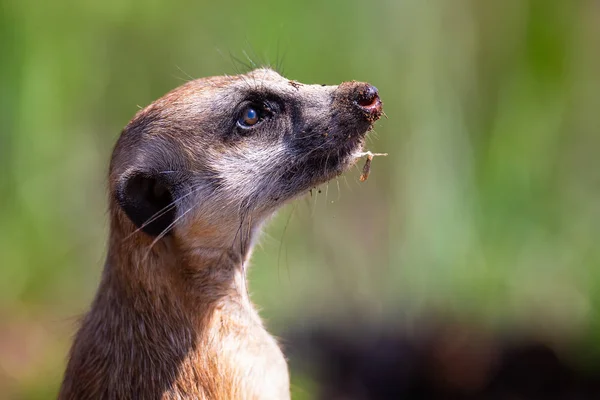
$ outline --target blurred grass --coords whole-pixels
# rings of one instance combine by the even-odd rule
[[[358,184],[358,169],[279,212],[254,255],[250,289],[275,333],[316,316],[364,314],[375,320],[409,321],[428,310],[464,314],[488,324],[542,332],[552,338],[600,335],[600,201],[600,52],[600,6],[597,1],[511,0],[502,2],[454,1],[310,1],[298,4],[275,1],[250,2],[78,1],[0,0],[0,351],[0,391],[10,398],[48,398],[57,390],[72,329],[93,296],[103,262],[106,231],[105,175],[111,148],[123,126],[137,110],[189,78],[236,72],[242,67],[229,54],[245,61],[244,51],[257,63],[282,63],[284,74],[299,81],[331,84],[352,79],[368,81],[379,87],[389,119],[379,121],[369,149],[390,152],[390,157],[376,159],[368,182]],[[298,398],[310,398],[309,378],[297,377]],[[589,352],[598,350],[596,342],[589,340]]]

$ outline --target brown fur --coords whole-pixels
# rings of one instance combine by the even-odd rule
[[[140,399],[165,399],[194,398],[203,399],[286,398],[288,389],[287,369],[282,355],[274,340],[266,333],[248,298],[243,275],[245,262],[234,254],[218,254],[200,259],[190,255],[169,251],[168,246],[177,247],[177,243],[158,242],[147,257],[145,252],[152,240],[140,234],[133,240],[123,241],[135,228],[113,203],[112,234],[107,264],[92,310],[85,318],[74,344],[59,399],[130,398],[133,392]]]
[[[316,85],[290,86],[284,78],[269,70],[258,70],[245,76],[209,78],[191,82],[173,91],[138,113],[125,129],[114,150],[110,171],[110,235],[108,255],[97,295],[74,340],[59,399],[289,399],[289,380],[286,362],[276,342],[266,331],[248,296],[245,277],[253,241],[265,218],[284,202],[347,168],[354,160],[348,152],[332,170],[326,158],[323,171],[290,170],[290,160],[268,160],[269,154],[281,158],[283,135],[260,138],[215,135],[226,129],[215,120],[226,121],[234,104],[232,97],[242,90],[278,89],[282,96],[291,96],[289,90],[300,93],[312,108],[323,107],[335,93],[339,97],[358,85],[322,88]],[[177,205],[177,219],[156,238],[138,229],[118,200],[120,187],[135,171],[165,173],[175,168],[178,181],[193,186]],[[255,159],[258,164],[253,165],[248,157],[268,143],[275,150]],[[344,98],[333,102],[339,109],[330,112],[336,116],[352,106]],[[367,125],[360,123],[355,147],[360,148]],[[279,190],[276,179],[284,179],[288,187],[292,176],[294,187]],[[268,185],[275,185],[270,197],[259,198]],[[239,181],[229,175],[247,167]],[[226,165],[241,157],[239,168]],[[282,122],[278,130],[293,126]],[[246,182],[251,171],[257,175]]]

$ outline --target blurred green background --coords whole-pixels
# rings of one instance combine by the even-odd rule
[[[283,209],[270,225],[254,256],[249,285],[271,331],[278,333],[311,319],[360,316],[374,322],[390,321],[406,324],[427,313],[461,315],[489,326],[540,332],[550,337],[585,339],[590,352],[597,351],[600,328],[600,75],[600,2],[592,0],[509,0],[494,2],[471,0],[407,0],[367,1],[350,0],[291,2],[274,1],[0,0],[0,393],[10,399],[42,399],[56,395],[71,337],[78,319],[92,299],[103,264],[107,232],[105,177],[111,149],[120,131],[137,110],[192,77],[237,73],[249,59],[258,64],[280,64],[287,77],[307,83],[337,83],[355,78],[378,86],[389,118],[378,122],[368,149],[389,152],[388,158],[375,158],[369,180],[360,184],[358,168]],[[311,381],[292,372],[297,398],[311,398]]]

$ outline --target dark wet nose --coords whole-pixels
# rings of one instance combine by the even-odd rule
[[[367,116],[369,120],[373,119],[374,120],[378,119],[381,115],[382,111],[382,103],[380,98],[376,87],[366,83],[359,87],[357,91],[356,89],[354,102]]]

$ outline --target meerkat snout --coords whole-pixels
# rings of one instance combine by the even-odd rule
[[[369,84],[365,84],[359,91],[355,102],[360,109],[364,111],[366,115],[368,120],[374,120],[378,119],[381,115],[382,111],[382,103],[379,96],[377,88]]]

